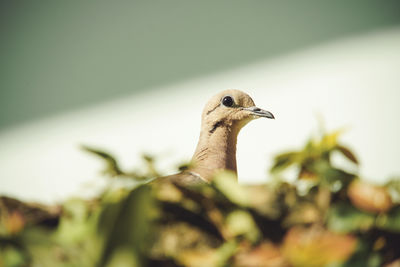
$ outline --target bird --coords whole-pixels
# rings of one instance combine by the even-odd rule
[[[202,184],[211,182],[216,172],[223,170],[228,170],[233,172],[237,175],[236,148],[238,135],[241,129],[251,121],[255,119],[262,118],[275,119],[274,115],[269,111],[257,107],[251,97],[244,92],[236,89],[228,89],[220,92],[213,96],[206,104],[202,112],[201,127],[198,143],[190,163],[189,168],[179,173],[167,176],[160,177],[161,181],[167,181],[179,184],[184,186]]]

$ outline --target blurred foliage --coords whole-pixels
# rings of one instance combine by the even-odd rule
[[[238,185],[234,173],[224,172],[218,173],[212,183],[186,187],[161,178],[147,182],[160,174],[155,167],[153,157],[143,156],[146,167],[140,172],[124,172],[112,155],[99,150],[86,147],[84,149],[102,158],[106,163],[105,176],[135,180],[137,184],[134,188],[121,187],[106,190],[96,198],[91,200],[71,199],[58,206],[47,206],[31,203],[26,203],[7,197],[0,197],[0,266],[209,266],[372,266],[400,266],[400,180],[394,179],[382,186],[368,183],[359,178],[357,174],[339,168],[332,163],[332,155],[337,152],[357,168],[358,160],[351,150],[339,142],[340,130],[308,141],[303,149],[277,155],[270,172],[276,179],[266,185],[250,186]],[[295,182],[286,182],[286,169],[296,170]]]
[[[85,151],[91,153],[97,156],[103,160],[105,164],[105,168],[101,173],[110,177],[129,178],[133,180],[139,181],[143,181],[150,180],[153,178],[160,177],[161,175],[157,170],[154,163],[154,158],[150,155],[146,154],[142,155],[142,159],[145,164],[145,168],[141,171],[123,171],[119,165],[117,161],[113,155],[107,152],[97,149],[86,146],[80,146]]]

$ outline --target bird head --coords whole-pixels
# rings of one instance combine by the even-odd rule
[[[207,129],[211,134],[220,127],[227,127],[231,129],[237,129],[238,131],[251,120],[264,117],[265,118],[274,119],[274,115],[270,112],[257,107],[251,97],[247,94],[239,90],[232,89],[223,91],[213,96],[208,102],[203,110],[202,119],[203,129]]]

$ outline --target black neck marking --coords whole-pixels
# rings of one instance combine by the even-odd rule
[[[223,127],[225,125],[224,120],[221,120],[215,123],[214,124],[211,130],[209,130],[210,135],[211,134],[215,132],[218,127]]]

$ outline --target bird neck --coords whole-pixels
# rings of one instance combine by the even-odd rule
[[[193,165],[194,166],[192,170],[208,181],[210,181],[217,170],[229,170],[237,172],[236,157],[236,151],[237,137],[241,127],[237,127],[234,125],[228,125],[222,124],[217,127],[214,126],[202,129],[197,147],[192,159]]]

